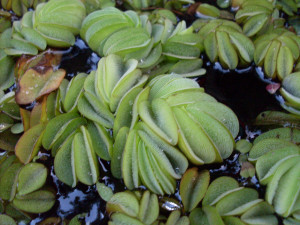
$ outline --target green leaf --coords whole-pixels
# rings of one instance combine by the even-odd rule
[[[235,149],[242,153],[244,153],[244,154],[249,152],[251,149],[253,145],[249,141],[245,139],[243,139],[239,140],[236,144],[236,148]]]
[[[215,149],[213,145],[205,133],[197,123],[189,116],[187,112],[182,109],[175,107],[173,110],[177,123],[179,130],[179,134],[178,145],[181,150],[185,155],[193,164],[200,165],[213,162],[216,160],[216,154]],[[197,138],[194,136],[197,135]]]
[[[239,131],[239,124],[237,116],[234,113],[230,108],[221,103],[219,103],[211,101],[202,101],[204,102],[199,102],[195,104],[190,105],[189,109],[193,109],[196,111],[202,111],[210,115],[214,118],[220,122],[229,130],[233,137],[234,138],[238,135]]]
[[[242,222],[242,220],[236,217],[230,216],[225,216],[227,217],[222,217],[225,224],[225,225],[229,225],[233,224],[238,225],[246,225],[246,224]]]
[[[139,220],[146,224],[151,224],[158,218],[159,214],[159,205],[157,196],[154,194],[150,194],[150,192],[149,191],[145,191],[140,201],[139,213],[138,216]]]
[[[230,177],[223,176],[216,179],[212,182],[208,188],[205,196],[204,197],[202,204],[205,205],[215,205],[220,200],[229,194],[240,189],[239,186],[238,182],[234,179]]]
[[[121,166],[123,152],[125,148],[126,141],[128,137],[129,128],[128,127],[124,127],[120,129],[115,139],[114,146],[113,144],[113,149],[111,159],[111,172],[113,176],[119,179],[123,178],[122,177],[122,173]]]
[[[291,73],[293,69],[294,61],[292,53],[288,47],[286,46],[281,46],[281,47],[278,54],[277,61],[277,75],[280,80],[282,80]]]
[[[184,216],[180,217],[180,211],[178,210],[174,211],[173,211],[168,218],[165,224],[166,225],[174,225],[172,224],[181,225],[189,225],[189,221],[190,222],[188,217],[186,216]]]
[[[189,212],[191,211],[197,206],[204,196],[208,187],[210,178],[209,171],[206,170],[198,172],[198,169],[194,167],[194,168],[187,170],[183,176],[181,180],[180,187],[180,194],[184,208],[185,212]]]
[[[138,144],[137,139],[138,139],[137,135],[137,131],[133,129],[129,133],[127,138],[125,147],[123,152],[122,159],[121,168],[122,166],[122,175],[125,185],[130,189],[137,188],[140,184],[140,180],[138,172],[138,167],[137,150]],[[121,152],[122,148],[124,146],[120,146],[120,152]],[[121,136],[122,140],[126,136]]]
[[[278,221],[275,215],[274,216],[274,211],[273,207],[266,202],[261,202],[251,208],[241,216],[242,221],[249,224],[267,224],[274,225],[278,224]]]
[[[199,57],[200,55],[200,49],[197,47],[182,43],[178,43],[169,41],[162,45],[162,54],[168,56],[172,58],[181,59],[194,59]]]
[[[126,56],[125,55],[141,49],[147,47],[151,40],[149,36],[149,35],[145,29],[133,27],[133,28],[122,29],[114,33],[106,40],[104,45],[103,50],[104,55],[115,54],[122,56]]]
[[[132,217],[137,217],[139,212],[139,203],[135,195],[129,192],[121,192],[114,194],[107,203],[106,206],[106,211],[110,214],[116,212],[120,212]]]
[[[23,134],[17,143],[15,149],[15,153],[18,158],[22,163],[26,164],[30,162],[33,158],[35,156],[36,156],[42,144],[42,140],[45,127],[45,125],[43,124],[39,124],[31,128]]]
[[[80,97],[83,90],[84,82],[86,78],[86,74],[82,73],[81,74],[77,74],[69,83],[66,90],[66,94],[63,100],[63,106],[65,111],[68,112],[75,110],[76,110],[77,103]]]
[[[216,156],[217,156],[216,160],[220,160],[219,157],[221,157],[221,160],[229,157],[233,151],[234,145],[235,144],[232,136],[230,132],[219,120],[207,113],[197,109],[197,107],[193,107],[194,106],[190,105],[187,107],[187,113],[188,111],[190,117],[199,125],[200,125],[203,130],[216,149]]]
[[[149,148],[155,157],[161,161],[161,165],[170,175],[176,179],[179,179],[184,172],[186,171],[188,164],[187,160],[186,159],[182,153],[161,139],[147,127],[147,125],[141,122],[138,124],[139,132],[138,130],[139,135],[141,138]]]
[[[98,179],[99,175],[99,171],[97,158],[95,152],[93,148],[91,137],[88,131],[85,127],[81,126],[80,131],[82,132],[77,133],[74,138],[72,145],[72,148],[74,152],[75,166],[75,170],[78,180],[87,185],[92,185],[96,183]]]
[[[237,32],[230,32],[229,35],[230,39],[235,47],[238,51],[241,56],[247,63],[251,63],[253,60],[255,48],[254,45],[251,40],[242,34],[241,34]]]
[[[19,89],[17,93],[16,94],[16,102],[19,104],[29,104],[40,97],[53,91],[57,89],[62,81],[65,75],[65,71],[61,69],[54,71],[51,69],[45,70],[47,71],[40,72],[34,69],[30,69],[25,72],[25,73],[20,80],[18,86],[19,84]]]
[[[14,39],[11,39],[10,44],[11,44],[10,48],[5,48],[4,50],[7,55],[19,56],[23,54],[33,55],[37,55],[38,53],[38,49],[34,46],[33,45],[23,41]]]
[[[20,163],[14,163],[8,167],[1,177],[0,182],[0,196],[2,199],[11,201],[14,199],[16,192],[18,180],[18,175],[23,165]]]
[[[69,31],[65,29],[53,26],[46,25],[42,24],[38,24],[36,27],[36,29],[43,37],[47,42],[47,45],[54,47],[62,48],[69,47],[75,44],[75,38],[73,34]]]
[[[21,32],[21,33],[26,40],[31,44],[33,45],[40,50],[45,50],[47,46],[47,42],[46,41],[42,36],[41,34],[40,34],[35,30],[31,28],[26,27],[22,27]]]
[[[257,117],[256,116],[255,125],[262,126],[271,126],[276,125],[294,127],[299,129],[300,127],[300,117],[297,116],[292,114],[288,114],[283,112],[277,111],[267,111],[260,113]]]
[[[14,82],[13,67],[14,63],[13,59],[5,54],[4,50],[0,50],[0,67],[1,71],[0,80],[0,90],[4,90],[10,87]]]
[[[279,42],[275,40],[274,42],[273,40],[266,54],[264,61],[264,68],[266,75],[270,78],[275,78],[276,74],[276,71],[277,59],[280,48],[280,42]]]
[[[29,194],[21,196],[16,196],[16,197],[13,201],[13,205],[22,210],[26,212],[33,213],[41,213],[46,212],[52,208],[55,202],[55,196],[52,192],[44,190],[38,190],[40,191],[33,192]]]
[[[7,115],[3,113],[1,113],[0,116],[0,130],[1,134],[3,132],[14,125],[14,120]]]
[[[9,215],[1,214],[0,217],[0,224],[11,225],[17,225],[17,224],[14,220],[14,219],[8,216]]]
[[[147,101],[144,101],[139,104],[138,109],[139,114],[142,120],[157,134],[166,141],[172,145],[176,145],[178,140],[177,127],[176,122],[171,109],[166,103],[163,99],[154,99],[151,103]]]
[[[127,214],[119,213],[114,213],[111,217],[112,222],[108,224],[119,225],[144,225],[144,224],[136,219],[126,215]]]
[[[19,195],[25,195],[37,190],[43,186],[45,184],[47,176],[47,169],[43,164],[37,163],[29,163],[22,168],[19,173],[18,192]]]
[[[72,144],[74,137],[75,134],[71,134],[65,141],[60,148],[57,153],[54,160],[54,169],[55,173],[59,180],[72,187],[76,187],[77,180],[75,170],[75,166],[74,151],[72,147]]]
[[[113,146],[113,141],[111,136],[110,135],[108,130],[107,130],[102,126],[98,124],[93,122],[89,122],[87,126],[88,131],[90,135],[92,141],[93,147],[97,155],[102,159],[106,160],[110,160],[111,158]]]
[[[114,136],[116,136],[118,134],[119,130],[123,128],[124,127],[130,127],[133,121],[132,122],[133,114],[133,108],[134,102],[139,93],[143,90],[143,89],[139,87],[134,87],[136,88],[133,88],[124,95],[120,102],[116,111],[117,112],[116,115],[113,128],[114,132]]]
[[[203,3],[202,4],[201,3],[197,9],[197,13],[198,12],[206,16],[217,18],[220,16],[220,10],[214,6],[209,4]]]
[[[263,29],[263,28],[267,23],[269,19],[269,15],[264,13],[256,15],[255,15],[246,21],[246,22],[243,27],[243,32],[246,36],[251,37],[255,35],[260,31]]]
[[[260,157],[266,154],[271,151],[277,150],[278,149],[289,148],[289,149],[293,148],[296,153],[299,149],[296,145],[286,140],[270,137],[262,140],[257,143],[254,142],[254,145],[251,150],[249,154],[249,160],[251,161],[255,161]]]
[[[15,219],[17,221],[23,221],[25,223],[30,223],[30,222],[32,219],[28,214],[18,209],[14,206],[12,205],[14,204],[10,203],[6,205],[5,210],[5,214],[6,214],[11,217]]]
[[[170,107],[179,106],[186,106],[186,105],[198,102],[205,101],[209,101],[216,102],[216,100],[211,96],[203,92],[203,89],[199,88],[195,88],[193,89],[189,89],[181,91],[174,93],[167,98],[166,101]]]
[[[285,217],[289,216],[293,209],[293,206],[297,199],[299,191],[299,187],[300,167],[299,160],[298,163],[286,172],[280,179],[280,181],[276,191],[273,202],[275,211],[279,214],[284,216]]]
[[[258,159],[256,163],[256,171],[259,179],[262,184],[266,185],[269,179],[268,178],[273,175],[280,164],[285,160],[290,157],[294,156],[299,155],[299,148],[293,148],[285,147],[285,148],[273,150],[268,152],[264,155],[259,158]]]
[[[102,199],[108,202],[112,197],[113,196],[113,192],[111,188],[102,183],[97,182],[96,184],[97,190],[99,194]]]
[[[52,149],[55,151],[63,144],[65,140],[75,132],[81,125],[85,125],[86,124],[86,120],[75,113],[68,113],[57,116],[50,121],[49,122],[46,127],[42,142],[44,148],[50,150],[48,149]]]
[[[249,188],[245,188],[238,190],[231,193],[227,195],[219,201],[216,205],[216,207],[221,216],[239,215],[239,214],[243,213],[253,206],[262,201],[261,199],[258,199],[258,194],[256,190]]]
[[[238,63],[238,57],[236,52],[230,41],[229,37],[227,33],[223,31],[219,31],[217,32],[216,33],[216,38],[218,46],[218,53],[221,64],[226,67],[230,69],[234,69],[237,67]]]
[[[104,127],[111,128],[113,127],[114,116],[113,115],[107,107],[106,105],[105,105],[93,95],[87,92],[85,92],[83,96],[79,99],[78,104],[78,109],[81,114],[87,118],[104,126]]]

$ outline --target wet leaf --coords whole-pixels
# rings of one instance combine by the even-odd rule
[[[73,134],[68,137],[59,149],[55,157],[54,162],[54,169],[55,173],[59,180],[68,185],[72,187],[76,187],[77,180],[75,170],[74,151],[72,147],[72,145],[73,139],[75,134]]]
[[[80,128],[80,132],[78,132],[75,136],[72,144],[72,148],[74,152],[76,178],[77,176],[78,180],[87,185],[91,185],[96,183],[98,179],[99,175],[99,171],[97,158],[94,150],[92,142],[91,137],[88,131],[85,127],[81,126]]]
[[[142,120],[157,134],[166,141],[172,145],[176,145],[178,140],[177,127],[176,122],[171,109],[166,103],[163,99],[154,99],[151,103],[147,101],[144,101],[139,104],[138,109],[139,114]]]
[[[120,212],[133,217],[137,217],[139,212],[139,203],[137,199],[132,193],[128,192],[121,192],[114,194],[107,203],[106,206],[106,211],[111,214],[112,213],[116,212]]]
[[[0,78],[0,90],[4,90],[8,88],[14,83],[13,68],[14,62],[12,58],[6,55],[4,51],[2,50],[0,50],[0,71],[1,69]]]
[[[183,59],[195,59],[199,57],[200,55],[200,49],[197,47],[182,43],[178,43],[169,41],[163,45],[162,51],[162,55],[163,54],[172,58]]]
[[[230,177],[223,176],[216,179],[212,182],[208,188],[205,196],[204,197],[202,204],[205,205],[214,205],[221,199],[231,193],[240,189],[239,186],[238,182],[234,179]]]
[[[83,73],[79,73],[81,74],[77,74],[74,78],[72,78],[67,87],[65,97],[64,95],[63,102],[63,107],[65,112],[67,112],[76,111],[76,107],[79,99],[83,90],[84,82],[86,78],[87,75]]]
[[[1,113],[0,116],[0,130],[1,134],[3,132],[14,125],[14,120],[5,114],[3,113]]]
[[[214,6],[209,4],[204,3],[200,4],[196,11],[200,13],[203,15],[211,17],[218,18],[220,15],[220,10]]]
[[[61,69],[54,71],[51,69],[41,72],[34,69],[30,69],[25,72],[25,73],[20,80],[18,84],[19,85],[19,89],[17,93],[16,94],[16,102],[19,104],[29,104],[40,97],[53,91],[57,89],[62,81],[65,75],[65,71]]]
[[[295,203],[297,199],[299,191],[300,164],[298,160],[298,163],[289,170],[281,177],[279,185],[277,186],[276,195],[274,196],[273,205],[274,203],[274,208],[277,213],[286,217],[292,212],[293,206]]]
[[[47,124],[44,135],[43,136],[42,143],[44,148],[49,150],[50,148],[54,151],[56,151],[65,141],[68,137],[75,133],[80,126],[86,124],[86,120],[78,115],[77,113],[67,113],[58,116],[54,118]]]
[[[264,61],[264,68],[266,75],[270,78],[275,78],[276,74],[276,67],[277,59],[280,48],[280,43],[277,41],[273,41],[270,46],[266,54]]]
[[[278,221],[275,215],[274,216],[274,211],[273,207],[266,202],[261,202],[251,208],[241,216],[242,221],[246,223],[253,224],[267,224],[274,225],[278,224]]]
[[[14,163],[9,167],[8,167],[1,177],[0,182],[0,196],[2,199],[11,201],[14,199],[16,192],[18,180],[18,175],[23,165],[20,163]]]
[[[125,223],[125,224],[136,225],[142,225],[144,224],[140,222],[140,221],[136,219],[126,215],[127,214],[119,213],[114,213],[111,217],[112,223],[117,225],[121,225]]]
[[[122,178],[122,173],[121,164],[123,152],[125,147],[126,141],[128,137],[129,128],[125,127],[124,127],[120,129],[115,139],[114,146],[113,144],[113,149],[111,159],[111,171],[113,176],[120,179]]]
[[[231,69],[235,69],[237,67],[238,63],[238,57],[236,52],[230,41],[228,34],[222,31],[218,31],[220,32],[216,32],[216,37],[218,45],[218,53],[221,64],[222,64],[227,68]]]
[[[216,207],[221,216],[238,215],[246,211],[254,205],[262,201],[261,199],[258,199],[258,194],[256,190],[248,188],[244,188],[239,190],[238,190],[231,193],[227,195],[219,201],[216,205]]]
[[[37,190],[43,186],[45,184],[47,176],[47,169],[43,164],[37,163],[29,163],[22,168],[19,174],[18,190],[18,194],[21,195],[25,195]]]
[[[168,218],[165,224],[166,225],[174,225],[172,224],[181,225],[189,225],[190,223],[189,218],[186,216],[182,216],[181,218],[181,214],[179,210],[175,210],[177,211],[173,211]]]
[[[79,99],[78,104],[78,109],[81,114],[87,118],[104,126],[104,127],[111,128],[113,127],[114,116],[113,115],[107,107],[107,106],[103,104],[100,100],[96,99],[98,98],[87,92],[85,92],[83,96]]]
[[[87,126],[87,128],[91,137],[92,143],[93,143],[93,147],[97,155],[102,159],[106,160],[110,160],[111,158],[113,146],[113,141],[111,136],[110,135],[108,130],[107,130],[102,126],[96,123],[90,122],[89,122]]]
[[[111,188],[107,186],[104,183],[100,183],[98,181],[96,185],[97,189],[97,190],[101,198],[107,202],[112,198],[113,194],[113,192]]]
[[[289,140],[280,139],[276,138],[276,135],[275,137],[269,136],[271,137],[266,137],[266,138],[258,142],[259,141],[255,141],[253,146],[249,154],[249,160],[251,161],[255,161],[260,157],[269,152],[286,148],[292,149],[294,150],[290,150],[296,152],[298,149],[298,147],[294,144],[288,141]]]
[[[230,6],[231,4],[231,0],[217,0],[217,5],[222,8],[226,8]]]
[[[13,220],[14,219],[4,214],[3,214],[1,215],[0,216],[0,224],[11,225],[17,225],[17,223]]]
[[[15,219],[17,221],[23,221],[25,223],[30,223],[30,222],[32,219],[28,214],[18,209],[14,206],[12,205],[14,204],[10,203],[6,205],[5,210],[5,214],[6,214],[11,217]]]
[[[149,191],[145,191],[140,201],[140,204],[138,217],[140,220],[141,221],[146,224],[151,224],[158,218],[159,214],[159,208],[158,199],[156,195],[155,194],[151,194]]]
[[[33,213],[41,213],[46,212],[52,208],[55,202],[55,196],[52,192],[44,190],[38,190],[40,191],[33,192],[29,194],[21,196],[16,196],[16,197],[13,201],[13,205],[22,210],[26,212]]]
[[[288,75],[292,72],[294,63],[294,61],[292,53],[288,47],[286,46],[282,46],[279,51],[277,59],[277,71],[278,75],[277,75],[280,80],[282,80]]]
[[[15,153],[18,158],[22,163],[26,164],[30,162],[33,158],[35,156],[36,156],[42,144],[42,142],[43,132],[45,128],[45,124],[39,124],[35,126],[34,126],[24,133],[18,141],[15,148]]]
[[[206,170],[198,172],[197,168],[193,168],[186,171],[181,180],[180,187],[180,194],[184,208],[184,209],[187,213],[191,211],[197,206],[204,196],[208,187],[210,178],[209,173],[210,172]]]
[[[245,139],[243,139],[239,140],[236,144],[236,150],[237,150],[242,153],[246,153],[250,151],[252,147],[252,143],[251,143]]]

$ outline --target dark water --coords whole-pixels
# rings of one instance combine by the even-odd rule
[[[248,68],[231,71],[223,70],[219,64],[211,64],[204,59],[207,74],[198,79],[199,84],[204,87],[206,92],[228,106],[235,112],[239,119],[240,123],[240,132],[237,139],[244,138],[252,139],[261,132],[251,125],[256,116],[261,112],[267,110],[282,110],[274,97],[266,91],[266,86],[269,80],[262,80],[261,74],[258,74],[254,66]],[[38,218],[34,219],[30,224],[37,224],[49,217],[60,217],[66,220],[69,220],[78,214],[87,213],[82,223],[99,224],[107,224],[108,218],[105,212],[105,203],[98,195],[95,185],[89,187],[85,185],[79,184],[75,188],[71,188],[59,181],[56,177],[53,171],[53,159],[49,156],[46,162],[51,171],[51,175],[48,180],[49,185],[57,187],[57,201],[52,210],[44,214],[40,214]],[[100,58],[88,48],[86,44],[81,39],[77,39],[76,44],[64,53],[60,67],[67,71],[69,79],[81,72],[88,73],[97,68],[97,64]],[[256,188],[260,194],[260,198],[264,196],[264,188],[259,185],[256,177],[247,179],[239,176],[240,166],[238,162],[238,152],[234,152],[231,157],[227,159],[221,164],[204,165],[198,169],[209,169],[211,174],[211,180],[224,175],[233,177],[239,181],[241,185]],[[121,181],[112,177],[109,170],[109,162],[100,161],[101,166],[100,177],[99,181],[104,183],[110,187],[116,192],[126,190]],[[178,191],[173,195],[169,196],[180,202],[180,198]],[[162,202],[170,208],[173,203],[166,201]]]

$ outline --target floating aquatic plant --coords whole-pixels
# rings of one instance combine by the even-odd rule
[[[48,211],[55,204],[55,195],[45,184],[48,172],[46,167],[40,163],[39,151],[51,150],[54,161],[54,173],[61,182],[74,187],[80,182],[86,185],[96,185],[101,198],[107,202],[106,209],[110,217],[109,224],[200,224],[278,224],[275,212],[284,218],[284,224],[299,224],[299,146],[299,130],[284,128],[265,133],[256,138],[253,145],[246,140],[234,141],[240,131],[237,116],[228,108],[209,95],[193,80],[186,78],[205,74],[199,54],[204,50],[211,62],[220,62],[224,68],[232,69],[250,64],[254,60],[259,66],[263,65],[268,77],[283,79],[280,91],[286,100],[285,107],[293,113],[299,113],[297,74],[291,74],[295,62],[299,61],[299,37],[290,31],[274,28],[283,26],[283,19],[279,18],[279,9],[290,15],[294,13],[296,1],[278,1],[277,5],[268,1],[240,1],[236,19],[238,23],[243,24],[243,29],[235,22],[220,19],[198,20],[189,28],[184,21],[177,22],[176,16],[168,9],[183,9],[182,4],[189,4],[193,1],[125,1],[124,7],[144,10],[143,12],[125,11],[112,7],[115,2],[92,0],[54,0],[37,5],[38,1],[0,1],[3,7],[14,12],[0,12],[0,146],[3,151],[0,157],[0,223],[12,223],[32,220],[26,213],[40,213]],[[64,79],[66,72],[58,68],[61,56],[50,51],[31,58],[22,54],[34,55],[50,46],[59,48],[72,46],[79,33],[89,46],[101,56],[97,69],[89,74],[81,73],[69,80]],[[199,166],[205,164],[220,163],[231,155],[234,149],[239,150],[240,174],[243,178],[253,177],[255,171],[260,183],[267,186],[266,201],[259,198],[256,190],[241,186],[231,177],[219,177],[210,184],[210,171],[197,168],[187,169],[191,164]],[[116,178],[123,179],[127,191],[114,194],[111,189],[99,182],[100,173],[98,157],[102,160],[110,161],[111,172]],[[298,116],[267,112],[257,118],[257,124],[274,125],[274,120],[284,119],[275,126],[289,125],[298,126]],[[210,17],[223,18],[222,11],[207,4],[201,4],[197,11]],[[13,56],[23,55],[17,63],[15,71],[16,92],[3,93],[13,84]],[[181,202],[162,195],[174,193],[179,179],[180,183],[179,191]],[[170,210],[164,202],[171,202],[174,210],[169,215],[160,213],[160,208]],[[10,20],[15,13],[24,16],[10,28]],[[60,223],[62,219],[48,218],[41,223]],[[87,214],[79,214],[73,218],[70,224],[78,222]],[[227,8],[232,1],[217,1],[220,7]],[[150,12],[144,9],[152,6],[165,6]],[[18,106],[32,104],[31,111]],[[248,37],[255,37],[255,48],[252,42]],[[138,191],[142,185],[149,190]],[[36,11],[26,11],[32,6]],[[85,18],[85,14],[94,11]],[[226,19],[232,19],[228,13]]]
[[[25,13],[31,8],[36,8],[39,3],[43,3],[49,0],[1,0],[1,4],[2,8],[9,11],[10,10],[12,10],[17,16],[21,16]]]
[[[0,174],[1,172],[0,185],[1,189],[0,193],[1,199],[11,201],[13,206],[23,211],[31,213],[40,213],[48,211],[54,205],[55,201],[55,195],[50,191],[45,189],[41,189],[44,185],[46,181],[47,175],[47,168],[43,164],[37,163],[30,163],[25,165],[25,166],[20,163],[15,156],[11,156],[7,154],[1,159],[0,164]]]
[[[263,35],[256,39],[254,43],[255,47],[254,61],[256,65],[260,66],[264,66],[264,70],[267,77],[274,79],[277,78],[280,80],[282,80],[288,75],[292,72],[294,64],[299,57],[300,45],[300,40],[298,36],[293,33],[288,31],[284,29],[277,29],[270,33]]]
[[[273,29],[273,27],[283,27],[284,19],[279,17],[279,12],[275,5],[273,1],[263,0],[244,0],[239,6],[239,8],[235,16],[236,22],[243,25],[243,31],[248,37],[252,37],[252,36],[264,34],[264,33]]]
[[[267,186],[265,198],[268,203],[273,205],[276,212],[284,217],[293,216],[296,221],[299,219],[298,214],[298,207],[297,203],[299,198],[299,171],[300,173],[299,164],[299,148],[297,145],[299,142],[299,130],[290,128],[279,128],[266,132],[255,139],[254,144],[249,154],[249,160],[255,162],[256,173],[260,183]]]
[[[300,72],[298,72],[290,74],[283,79],[282,86],[280,90],[280,92],[284,98],[285,99],[285,103],[283,103],[283,107],[291,113],[299,115],[300,103],[300,95],[299,90],[300,92],[299,82],[300,76]]]
[[[41,50],[45,50],[47,46],[58,47],[69,47],[75,43],[75,35],[79,34],[79,29],[80,31],[82,21],[86,13],[85,7],[80,0],[53,0],[46,3],[39,4],[35,11],[26,12],[20,21],[14,21],[13,25],[13,29],[9,28],[1,35],[1,39],[7,44],[3,47],[7,55],[20,55],[24,54],[35,55]]]
[[[141,0],[143,1],[135,0],[125,0],[124,3],[125,7],[131,9],[137,10],[146,9],[152,7],[164,8],[168,9],[172,9],[176,10],[185,11],[187,7],[189,4],[193,4],[195,2],[192,0],[162,0],[164,1],[158,0]]]
[[[252,42],[248,37],[243,34],[241,29],[239,25],[234,22],[225,20],[215,19],[211,20],[199,19],[194,22],[193,25],[194,29],[197,31],[198,35],[204,39],[203,43],[205,52],[211,62],[215,62],[219,61],[225,68],[234,69],[239,65],[246,65],[251,63],[253,59],[254,53],[254,46]]]

